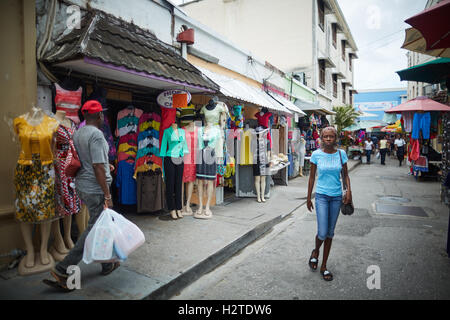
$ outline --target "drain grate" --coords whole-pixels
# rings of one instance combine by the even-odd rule
[[[405,215],[423,217],[428,217],[427,213],[421,207],[407,206],[396,205],[392,205],[377,203],[376,205],[376,209],[377,213],[385,213],[392,214]]]
[[[396,196],[383,196],[379,198],[381,199],[379,200],[383,201],[394,202],[406,203],[412,201],[409,199]]]

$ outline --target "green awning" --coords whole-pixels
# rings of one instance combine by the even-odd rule
[[[438,83],[446,80],[450,75],[450,58],[439,58],[434,60],[402,70],[396,72],[400,77],[401,81],[414,81],[430,83]]]

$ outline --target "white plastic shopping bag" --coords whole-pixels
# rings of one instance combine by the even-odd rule
[[[117,261],[118,258],[114,251],[114,240],[117,233],[117,230],[110,212],[107,209],[102,212],[86,238],[84,246],[83,261],[87,264],[94,262],[110,262]]]
[[[135,224],[128,220],[122,215],[110,209],[110,213],[113,218],[116,230],[114,241],[114,248],[115,252],[120,259],[124,260],[134,251],[145,242],[145,237],[143,233]]]
[[[377,152],[376,157],[378,159],[380,159],[381,155],[380,156],[380,152]]]

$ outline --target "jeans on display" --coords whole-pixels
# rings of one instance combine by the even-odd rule
[[[89,213],[89,219],[87,227],[83,233],[79,237],[73,249],[72,248],[65,258],[60,262],[55,267],[58,272],[65,274],[68,267],[72,265],[76,265],[82,260],[83,256],[84,246],[86,238],[92,228],[104,209],[104,194],[89,194],[76,190],[80,198],[86,205],[88,209]],[[111,267],[112,263],[102,263],[103,270]]]
[[[367,163],[370,163],[371,155],[372,150],[364,150],[366,151]]]
[[[315,198],[316,211],[318,230],[317,235],[320,240],[324,240],[327,238],[333,238],[334,234],[334,231],[340,211],[342,200],[342,196],[330,196],[316,193]]]

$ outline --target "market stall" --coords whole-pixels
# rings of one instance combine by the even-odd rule
[[[402,116],[401,121],[403,130],[408,134],[409,140],[409,145],[407,155],[412,164],[412,170],[415,177],[428,177],[439,178],[440,166],[442,163],[442,141],[444,132],[443,129],[443,114],[450,111],[450,107],[437,102],[426,97],[420,96],[388,110],[384,112],[391,113],[400,113]]]

